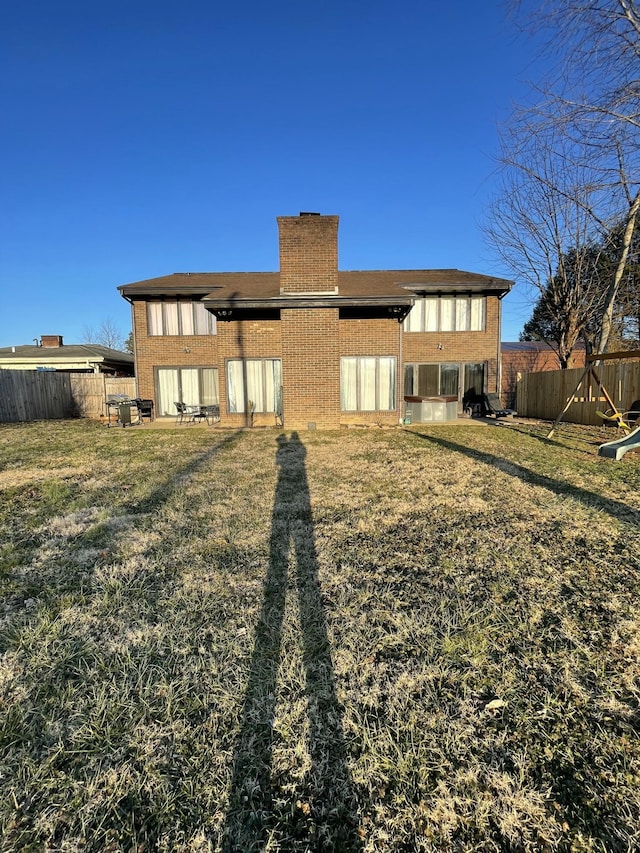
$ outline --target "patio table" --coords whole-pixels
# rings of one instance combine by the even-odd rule
[[[194,405],[186,404],[184,415],[187,423],[194,423],[205,419],[209,426],[212,422],[220,420],[219,405]]]

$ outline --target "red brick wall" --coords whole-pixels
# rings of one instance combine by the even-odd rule
[[[338,309],[286,309],[281,312],[281,320],[217,322],[217,336],[147,336],[146,303],[134,303],[135,338],[138,391],[140,396],[156,399],[154,366],[209,366],[218,368],[222,424],[229,426],[246,425],[246,415],[228,413],[225,374],[226,358],[283,358],[283,399],[285,426],[291,429],[307,429],[309,423],[315,423],[318,428],[334,428],[343,423],[397,423],[403,409],[403,364],[409,362],[485,362],[487,366],[487,387],[490,392],[496,391],[499,305],[497,298],[487,297],[486,331],[463,333],[403,333],[401,325],[392,319],[338,319]],[[397,409],[391,412],[342,413],[340,409],[340,356],[357,356],[387,355],[396,357],[398,366],[396,385]],[[273,414],[256,414],[254,424],[274,425]]]
[[[487,296],[486,301],[485,332],[445,332],[403,333],[403,363],[477,363],[484,362],[486,366],[485,380],[486,390],[490,393],[497,393],[498,371],[500,314],[500,304],[497,297]]]
[[[392,356],[396,358],[396,408],[392,411],[368,412],[341,412],[341,422],[346,424],[363,423],[397,424],[403,409],[401,396],[402,392],[402,367],[400,363],[400,344],[401,326],[395,319],[346,319],[339,322],[340,348],[340,356]]]
[[[208,335],[168,336],[148,336],[146,301],[136,301],[133,305],[134,340],[138,396],[156,400],[154,366],[181,366],[214,367],[218,366],[218,336]]]
[[[219,386],[221,410],[221,422],[226,426],[234,426],[238,427],[248,425],[249,421],[246,413],[228,413],[226,378],[226,360],[232,358],[282,358],[282,323],[276,320],[248,320],[238,321],[218,322]],[[264,425],[274,426],[275,422],[274,413],[256,413],[253,422],[255,426]]]
[[[340,423],[340,366],[338,309],[328,308],[304,309],[282,309],[281,322],[283,369],[283,398],[284,422],[287,429],[307,429],[310,423],[315,423],[318,428],[337,428]]]
[[[219,394],[222,419],[226,425],[240,426],[245,424],[245,414],[228,414],[227,409],[225,370],[226,358],[281,358],[281,323],[277,321],[247,321],[217,322],[217,335],[163,336],[148,336],[146,302],[136,301],[133,307],[138,396],[156,400],[154,368],[166,366],[195,367],[218,367]],[[258,414],[255,418],[255,424],[266,423],[273,426],[274,414],[264,415]]]
[[[516,404],[518,375],[523,373],[552,371],[560,369],[560,363],[555,352],[547,350],[542,351],[536,350],[520,351],[507,351],[502,354],[502,387],[501,391],[502,401],[505,406],[515,408]],[[573,352],[569,361],[569,368],[584,367],[586,363],[586,351],[582,349]]]
[[[280,288],[282,293],[296,293],[337,292],[338,276],[338,250],[337,246],[338,216],[303,215],[298,217],[278,217],[280,260]]]

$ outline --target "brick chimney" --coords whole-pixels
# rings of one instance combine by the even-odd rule
[[[63,346],[63,337],[58,335],[41,335],[41,346],[44,348],[57,348]]]
[[[279,232],[280,266],[280,294],[338,294],[338,252],[337,237],[339,216],[324,216],[314,213],[301,213],[297,217],[277,217]]]

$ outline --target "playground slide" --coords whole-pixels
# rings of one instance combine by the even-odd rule
[[[640,449],[640,425],[626,436],[601,444],[598,450],[598,455],[619,461],[628,450],[636,449]]]

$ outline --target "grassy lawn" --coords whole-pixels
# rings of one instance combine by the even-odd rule
[[[602,430],[564,425],[550,442],[541,428],[475,426],[307,432],[113,429],[76,421],[0,426],[0,850],[7,851],[472,851],[624,851],[640,849],[640,453],[630,453],[618,463],[595,456]]]

